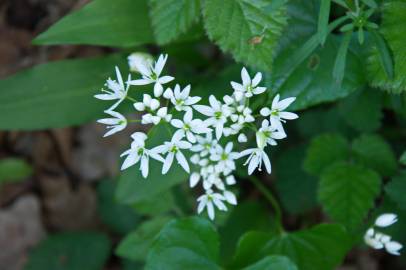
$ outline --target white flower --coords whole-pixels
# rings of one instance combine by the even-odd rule
[[[263,149],[266,145],[267,144],[274,145],[272,146],[277,145],[275,139],[282,139],[286,137],[286,134],[282,131],[277,130],[277,129],[272,126],[269,125],[269,121],[265,119],[266,120],[263,120],[261,128],[256,132],[256,139],[258,147]]]
[[[124,152],[119,156],[127,156],[122,165],[121,170],[127,169],[129,167],[141,161],[140,169],[144,178],[148,177],[149,169],[149,156],[159,161],[164,162],[164,159],[160,155],[149,150],[145,148],[145,140],[147,139],[147,135],[141,132],[137,132],[132,135],[133,141],[130,149]]]
[[[270,116],[271,127],[272,126],[279,130],[283,131],[283,127],[281,122],[285,122],[285,120],[290,120],[297,119],[298,115],[294,113],[290,112],[286,112],[284,111],[291,103],[295,101],[296,98],[294,97],[287,98],[282,100],[279,100],[280,96],[278,93],[273,100],[271,109],[265,107],[260,110],[260,114],[265,117]]]
[[[199,152],[201,157],[203,157],[209,154],[212,148],[214,148],[217,144],[217,140],[215,140],[212,138],[212,134],[211,132],[207,132],[206,137],[198,136],[196,136],[197,142],[197,144],[192,146],[192,147],[190,150],[193,152]]]
[[[152,66],[153,62],[153,58],[150,54],[146,53],[138,52],[136,53],[132,53],[132,54],[128,56],[128,64],[131,71],[140,73],[140,71],[137,67],[141,66],[144,67],[148,67]]]
[[[234,160],[238,158],[239,154],[236,152],[231,152],[233,147],[233,143],[229,141],[229,144],[228,142],[225,148],[224,148],[219,145],[218,144],[215,148],[215,152],[211,154],[210,159],[210,160],[218,162],[216,166],[222,170],[226,169],[235,170],[235,164]]]
[[[164,93],[164,98],[169,99],[170,99],[171,103],[174,105],[176,110],[179,111],[185,110],[189,108],[189,106],[193,105],[197,103],[201,100],[201,97],[193,96],[195,97],[190,97],[190,89],[191,89],[190,85],[188,85],[181,91],[180,92],[180,87],[177,83],[176,85],[173,92],[169,87]]]
[[[195,172],[193,172],[190,177],[189,179],[190,187],[192,188],[196,186],[200,179],[201,175],[199,173]]]
[[[171,142],[166,142],[162,145],[156,147],[150,150],[154,153],[160,153],[164,154],[167,153],[163,166],[162,170],[162,174],[166,174],[170,168],[172,164],[175,157],[178,162],[186,172],[190,172],[189,166],[187,161],[185,157],[181,151],[181,149],[188,149],[192,146],[189,142],[181,140],[183,136],[178,133],[173,136]]]
[[[158,100],[157,99],[153,99],[150,95],[146,94],[144,94],[143,97],[143,102],[137,102],[133,104],[134,108],[139,111],[143,111],[147,108],[153,111],[154,111],[159,108],[160,104]]]
[[[107,81],[105,85],[109,90],[106,90],[102,89],[103,94],[98,94],[94,96],[96,98],[102,100],[119,100],[114,104],[107,110],[114,110],[126,97],[129,89],[129,85],[125,86],[120,72],[117,66],[115,68],[116,73],[117,81],[109,79]],[[128,80],[130,80],[130,76],[129,74]]]
[[[375,249],[382,249],[384,246],[381,242],[374,237],[374,230],[375,229],[372,228],[368,229],[364,236],[364,239],[365,243]]]
[[[234,82],[231,82],[231,85],[235,91],[234,90],[234,95],[237,101],[240,101],[244,96],[248,98],[252,97],[254,95],[260,94],[266,91],[266,87],[257,87],[260,82],[262,78],[262,75],[259,71],[254,77],[252,81],[245,67],[243,67],[241,71],[242,84]]]
[[[160,77],[162,71],[165,64],[167,60],[167,55],[160,55],[158,59],[155,63],[154,67],[150,64],[143,61],[139,61],[134,63],[135,67],[142,75],[142,79],[134,80],[129,81],[128,84],[133,85],[146,85],[154,83],[154,96],[157,97],[161,96],[163,91],[163,87],[162,85],[171,81],[175,78],[174,77],[166,76]]]
[[[237,201],[236,196],[232,192],[225,190],[223,193],[223,195],[228,203],[232,204],[233,205],[237,205]]]
[[[202,120],[198,119],[192,119],[193,117],[193,113],[191,109],[187,110],[182,121],[178,119],[173,119],[171,122],[172,125],[178,129],[175,133],[179,133],[179,136],[182,137],[186,135],[186,137],[191,143],[195,143],[196,142],[196,138],[194,134],[201,134],[206,133],[211,131]]]
[[[394,241],[390,241],[390,242],[385,243],[385,248],[387,252],[393,255],[395,255],[399,256],[400,254],[400,252],[398,252],[402,249],[403,245],[398,242]]]
[[[247,160],[244,164],[244,166],[248,164],[249,162],[248,169],[248,173],[250,176],[257,167],[258,167],[260,172],[261,170],[262,163],[264,163],[266,170],[270,175],[271,171],[271,163],[268,156],[267,155],[263,149],[264,148],[250,148],[252,149],[247,149],[243,151],[240,153],[240,157],[244,156],[249,155],[248,159]]]
[[[227,118],[231,113],[230,108],[226,105],[221,104],[221,102],[216,99],[212,94],[209,98],[209,100],[210,106],[200,105],[194,105],[193,107],[199,112],[204,115],[209,116],[209,118],[205,121],[208,126],[213,126],[215,129],[216,137],[218,141],[221,137],[223,133],[224,124],[226,123],[227,119]]]
[[[247,142],[248,140],[245,134],[241,133],[240,135],[239,133],[238,139],[237,137],[238,142],[243,143]]]
[[[383,214],[378,217],[375,222],[375,225],[379,227],[387,227],[397,222],[397,215],[395,214],[389,213],[385,213],[387,214]]]
[[[236,181],[234,176],[232,175],[228,175],[230,176],[227,176],[225,180],[227,184],[228,185],[232,185],[236,184]]]
[[[199,214],[206,208],[207,208],[207,212],[210,219],[213,220],[215,216],[214,206],[216,206],[219,210],[224,211],[228,210],[227,209],[226,205],[222,202],[226,200],[226,199],[223,195],[219,193],[215,193],[214,194],[212,190],[206,190],[206,194],[205,194],[201,196],[196,200],[200,203],[198,203],[198,208],[197,210]]]
[[[110,115],[115,118],[106,118],[98,120],[97,122],[103,124],[108,125],[106,129],[111,129],[106,133],[105,133],[103,137],[106,137],[114,134],[126,128],[127,124],[127,121],[125,117],[119,113],[114,111],[112,111],[108,110],[104,112]]]

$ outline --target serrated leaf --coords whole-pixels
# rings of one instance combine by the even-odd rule
[[[147,0],[97,0],[91,2],[83,8],[66,16],[37,37],[33,42],[40,45],[71,44],[84,44],[123,47],[128,47],[140,45],[153,42],[152,30],[148,16],[148,11]]]
[[[386,90],[395,93],[399,93],[406,90],[406,52],[404,49],[406,46],[406,40],[404,39],[406,26],[406,22],[404,19],[406,16],[406,1],[391,1],[383,4],[382,7],[383,17],[380,31],[387,43],[393,55],[394,69],[394,79],[390,79],[386,74],[381,62],[378,48],[374,47],[368,59],[367,67],[368,73],[368,78],[372,86]]]
[[[354,154],[355,159],[362,164],[370,168],[375,170],[383,176],[389,176],[393,175],[396,171],[397,167],[397,163],[396,158],[389,144],[381,137],[377,135],[364,135],[354,141],[353,142],[352,147]]]
[[[300,270],[319,270],[334,269],[341,263],[350,247],[350,240],[348,235],[342,226],[331,224],[321,224],[312,228],[291,233],[286,233],[282,235],[272,235],[260,232],[249,232],[242,236],[238,245],[234,263],[234,268],[243,267],[249,265],[262,258],[269,255],[280,255],[285,256],[292,260]]]
[[[200,11],[200,0],[150,0],[150,13],[152,24],[157,42],[160,44],[166,44],[175,39],[185,32],[194,24],[199,21]]]
[[[21,159],[15,158],[8,158],[4,159],[0,159],[0,186],[3,184],[7,183],[18,182],[23,180],[31,175],[33,171],[32,167],[25,161]]]
[[[172,220],[160,232],[152,246],[148,255],[147,262],[145,269],[148,270],[162,269],[171,270],[185,269],[204,270],[211,269],[215,270],[220,268],[217,264],[219,253],[219,244],[218,235],[213,225],[206,219],[195,217]]]
[[[248,65],[266,70],[270,70],[272,65],[272,61],[277,43],[287,22],[286,11],[286,0],[276,0],[272,1],[266,0],[253,1],[247,0],[205,0],[203,3],[204,24],[209,38],[215,42],[223,51],[230,52],[237,61]]]
[[[328,167],[335,162],[339,161],[343,161],[347,159],[349,154],[349,146],[347,140],[339,134],[323,134],[313,139],[309,145],[303,165],[305,170],[310,173],[314,175],[319,175]]]
[[[406,210],[406,197],[404,193],[405,193],[406,187],[406,171],[401,171],[399,174],[392,178],[392,180],[386,185],[385,190],[389,198],[396,203],[397,203],[398,207],[404,210]]]
[[[0,81],[0,125],[0,129],[7,130],[30,130],[63,127],[81,124],[96,119],[101,116],[106,108],[106,102],[97,100],[92,96],[99,92],[106,79],[113,74],[115,65],[122,66],[127,64],[121,55],[111,55],[106,57],[75,60],[66,60],[40,65],[22,72]]]
[[[318,193],[319,199],[322,204],[324,209],[332,219],[343,224],[350,229],[356,229],[365,217],[373,205],[374,200],[379,193],[380,189],[381,181],[378,174],[373,171],[360,166],[343,162],[338,162],[326,169],[321,176]]]
[[[361,91],[357,91],[339,103],[338,107],[341,115],[347,124],[353,128],[359,131],[367,132],[371,132],[377,130],[381,125],[381,120],[383,116],[382,109],[383,105],[382,103],[383,99],[381,91],[374,89],[367,88]]]
[[[293,214],[302,214],[316,206],[317,202],[316,189],[317,191],[317,178],[309,175],[302,169],[302,165],[305,155],[305,148],[303,146],[291,148],[283,152],[276,162],[276,177],[275,186],[281,201],[287,211]]]
[[[387,77],[392,80],[394,77],[393,62],[392,57],[390,51],[386,42],[380,33],[374,30],[371,30],[372,37],[374,38],[375,44],[377,48],[382,66],[385,72]]]
[[[115,253],[119,256],[125,258],[135,261],[145,261],[147,257],[148,252],[155,238],[159,232],[170,219],[169,217],[161,216],[162,217],[157,217],[150,220],[146,221],[139,226],[136,230],[129,234],[121,241],[116,249]]]
[[[25,265],[24,270],[42,270],[46,269],[59,270],[98,270],[102,269],[109,256],[111,243],[108,237],[104,234],[93,232],[71,232],[67,233],[63,233],[50,236],[44,240],[30,253],[27,264]]]
[[[283,256],[277,256],[273,255],[275,256],[268,256],[262,259],[254,264],[247,267],[242,270],[298,270],[297,266],[287,257]]]

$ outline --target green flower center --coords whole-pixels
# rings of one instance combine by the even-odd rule
[[[217,120],[221,118],[222,116],[222,112],[220,111],[216,112],[215,111],[214,115]]]

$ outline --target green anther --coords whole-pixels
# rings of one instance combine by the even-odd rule
[[[184,104],[184,100],[180,99],[177,99],[176,101],[176,105],[183,105]]]
[[[222,153],[221,158],[223,160],[227,160],[228,158],[228,157],[226,153]]]
[[[276,116],[280,115],[279,114],[279,110],[272,110],[271,115]]]
[[[170,150],[170,152],[172,152],[176,153],[178,150],[177,146],[173,146]]]
[[[158,78],[156,74],[154,73],[151,74],[151,79],[156,80]]]
[[[220,119],[222,115],[222,112],[218,111],[219,112],[215,112],[214,115],[216,119]]]
[[[187,131],[189,131],[191,129],[190,125],[186,124],[184,126],[184,130]]]

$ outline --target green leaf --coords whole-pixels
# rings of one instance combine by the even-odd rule
[[[406,26],[406,22],[404,19],[406,16],[406,1],[391,1],[389,2],[385,2],[382,6],[382,23],[380,28],[380,32],[387,43],[393,55],[394,69],[394,77],[392,80],[387,76],[382,64],[379,48],[375,47],[368,58],[367,68],[368,72],[368,78],[372,86],[379,88],[395,93],[399,93],[406,90],[406,50],[403,49],[406,47],[406,40],[404,39]]]
[[[246,270],[298,270],[297,266],[288,258],[284,256],[267,256],[256,263],[252,265],[245,268],[243,269]]]
[[[155,238],[163,227],[171,218],[162,216],[150,220],[143,223],[134,231],[128,235],[121,241],[116,249],[115,253],[119,256],[125,258],[135,261],[145,261],[147,257],[148,252]]]
[[[32,175],[33,170],[31,166],[25,161],[21,159],[15,158],[8,158],[0,160],[0,186],[2,184],[21,181],[28,177]]]
[[[168,212],[174,208],[175,202],[173,194],[171,189],[169,189],[153,196],[132,204],[131,207],[138,213],[150,216],[156,216]]]
[[[305,170],[310,173],[314,175],[319,175],[328,167],[335,162],[339,161],[343,161],[347,159],[349,154],[349,146],[347,140],[339,134],[323,134],[316,137],[312,140],[307,151],[306,157],[303,165]]]
[[[150,14],[155,35],[158,44],[165,44],[177,38],[181,34],[185,33],[191,26],[199,21],[200,11],[200,0],[150,0],[150,5],[151,9]]]
[[[374,39],[377,50],[378,50],[381,64],[385,72],[387,77],[392,80],[394,77],[393,62],[392,57],[390,51],[386,42],[380,33],[374,30],[370,30],[371,34]]]
[[[328,29],[328,25],[330,13],[331,0],[321,0],[319,16],[318,23],[318,30],[320,42],[322,45],[324,44],[326,39],[329,32]]]
[[[396,171],[397,167],[397,163],[396,158],[390,146],[384,139],[377,135],[364,135],[354,141],[352,145],[353,150],[355,158],[357,161],[372,169],[373,169],[379,173],[383,176],[389,176],[393,175]]]
[[[371,8],[377,8],[378,6],[376,2],[374,1],[376,0],[361,0],[361,1]]]
[[[68,233],[63,233],[50,236],[44,240],[30,253],[27,264],[25,265],[24,270],[42,270],[46,269],[59,270],[98,270],[102,269],[110,254],[110,248],[111,244],[109,238],[104,234],[93,232],[70,232]]]
[[[270,70],[272,65],[272,61],[279,37],[287,23],[286,8],[286,0],[276,0],[272,1],[262,0],[258,1],[240,0],[205,0],[203,3],[204,24],[209,38],[215,42],[223,51],[230,52],[236,61],[245,63],[250,66],[257,67],[266,70]]]
[[[358,91],[352,94],[341,102],[338,107],[341,115],[347,124],[353,128],[359,131],[366,132],[371,132],[377,130],[381,125],[381,120],[383,116],[382,109],[383,106],[382,101],[383,101],[382,92],[376,89],[368,88],[362,91]]]
[[[247,266],[268,255],[280,255],[285,256],[292,260],[300,270],[319,270],[334,269],[341,263],[350,247],[350,238],[342,226],[331,224],[321,224],[312,228],[291,233],[286,233],[282,235],[274,235],[258,232],[249,232],[242,236],[239,242],[235,258],[235,268]]]
[[[335,61],[333,71],[333,77],[339,85],[340,84],[341,84],[344,77],[345,70],[346,66],[346,61],[348,49],[351,39],[352,35],[352,31],[350,32],[345,33],[340,45]]]
[[[168,223],[160,232],[149,252],[147,260],[146,270],[163,269],[169,270],[188,269],[201,270],[214,269],[221,269],[216,263],[219,255],[219,241],[217,233],[213,225],[206,219],[194,217],[175,220]]]
[[[276,162],[276,177],[275,186],[281,201],[287,211],[293,214],[303,214],[315,207],[317,203],[316,191],[318,182],[316,178],[307,174],[302,168],[302,164],[305,156],[305,148],[301,146],[297,147],[291,148],[283,152]]]
[[[114,191],[116,187],[115,183],[111,180],[102,180],[98,185],[97,189],[98,201],[98,211],[101,219],[103,223],[107,225],[115,232],[119,234],[124,234],[130,231],[136,227],[140,221],[141,217],[135,214],[134,210],[130,207],[126,205],[119,205],[114,199]]]
[[[399,161],[402,165],[406,165],[406,151],[405,152],[404,151],[399,159]]]
[[[334,220],[343,224],[350,229],[356,229],[365,217],[373,205],[374,201],[380,190],[381,181],[378,174],[373,171],[360,166],[343,162],[338,162],[326,169],[321,176],[318,194],[324,209],[329,215]]]
[[[52,26],[45,32],[39,35],[33,42],[39,45],[72,44],[84,44],[108,46],[123,47],[130,47],[153,42],[152,30],[148,16],[148,11],[147,0],[95,0],[90,3],[81,9],[68,15]]]
[[[406,171],[401,171],[399,174],[392,178],[392,180],[385,186],[385,190],[389,198],[393,201],[397,203],[398,207],[404,210],[406,210],[406,197],[404,193],[406,189]]]
[[[91,121],[102,115],[103,110],[107,108],[106,102],[95,99],[94,94],[98,93],[107,78],[113,74],[115,65],[127,65],[121,55],[112,55],[106,57],[76,60],[67,60],[40,65],[0,81],[0,103],[0,129],[13,130],[29,130],[62,127],[76,125]]]

